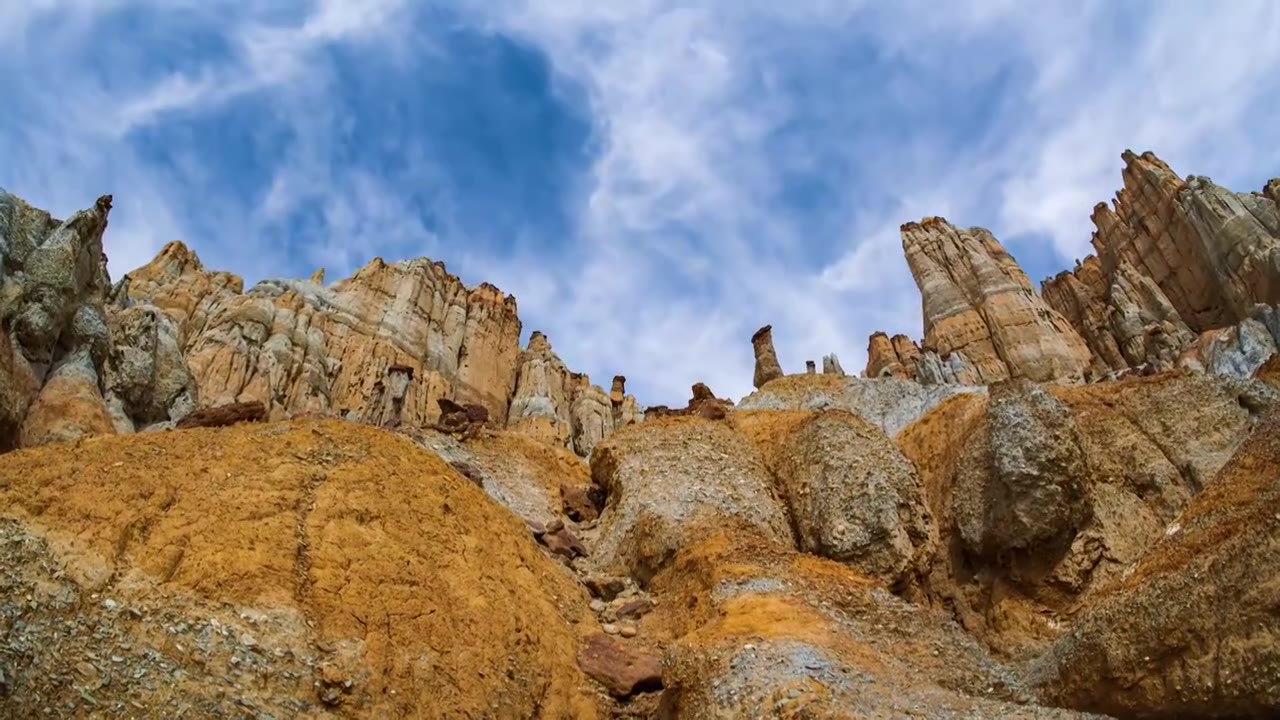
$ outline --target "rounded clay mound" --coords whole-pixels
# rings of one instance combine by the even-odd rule
[[[233,608],[238,617],[263,612],[295,620],[275,636],[263,628],[248,657],[316,657],[312,674],[292,682],[255,679],[293,697],[283,707],[307,715],[333,710],[344,716],[595,717],[596,703],[576,662],[575,624],[586,619],[584,592],[535,546],[524,524],[438,457],[399,436],[361,425],[326,419],[97,438],[0,456],[0,515],[17,520],[47,542],[81,595],[150,607],[163,601],[186,617],[208,619],[207,607]],[[155,713],[161,699],[136,688],[119,672],[114,683],[98,693],[119,692]],[[191,648],[164,638],[156,650],[179,665],[190,660]],[[336,674],[344,679],[327,698],[320,689]],[[38,669],[18,668],[16,683],[38,675]]]

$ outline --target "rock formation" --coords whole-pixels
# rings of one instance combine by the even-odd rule
[[[769,324],[757,330],[752,337],[752,342],[755,359],[755,368],[753,380],[753,384],[758,390],[771,380],[784,376],[775,352],[772,337],[772,328]]]
[[[112,202],[111,196],[100,197],[93,208],[79,212],[62,222],[0,189],[0,451],[114,431],[102,396],[109,334],[103,300],[110,285],[102,243]]]
[[[942,358],[960,352],[981,383],[1024,377],[1034,381],[1067,381],[1081,378],[1090,361],[1088,347],[1066,319],[1045,304],[1021,268],[989,232],[981,228],[958,229],[940,218],[929,218],[902,226],[903,246],[911,272],[921,293],[924,318],[924,345]],[[896,347],[898,362],[905,359]]]
[[[844,376],[845,373],[836,354],[835,353],[823,356],[823,374],[828,374],[833,375]]]
[[[521,351],[515,300],[487,284],[468,289],[440,263],[421,259],[388,264],[377,258],[348,278],[325,286],[322,269],[307,280],[266,280],[245,292],[238,276],[206,270],[195,253],[181,243],[168,243],[151,262],[110,285],[101,248],[111,198],[62,224],[13,196],[0,193],[0,259],[3,263],[0,319],[0,450],[108,432],[129,432],[170,427],[194,408],[262,401],[271,420],[299,414],[329,414],[379,425],[432,426],[439,418],[438,399],[483,406],[492,417],[588,455],[595,443],[621,426],[644,419],[637,402],[615,381],[614,398],[564,366],[540,332]]]
[[[1096,252],[1078,264],[1075,270],[1044,281],[1042,291],[1046,302],[1062,313],[1088,342],[1099,370],[1114,372],[1138,367],[1156,371],[1177,365],[1181,353],[1203,333],[1237,325],[1254,315],[1257,304],[1274,305],[1280,301],[1280,210],[1273,195],[1229,192],[1205,178],[1190,176],[1185,182],[1152,153],[1124,152],[1123,184],[1112,205],[1097,204],[1092,217],[1096,230],[1091,241]]]
[[[1260,717],[1280,707],[1280,658],[1277,654],[1280,618],[1275,611],[1280,570],[1280,518],[1275,511],[1280,502],[1280,417],[1273,416],[1237,451],[1200,496],[1196,497],[1143,558],[1125,570],[1122,579],[1078,618],[1070,631],[1032,665],[1031,678],[1046,699],[1057,704],[1119,716]]]

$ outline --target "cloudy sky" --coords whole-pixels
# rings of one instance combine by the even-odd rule
[[[115,277],[146,261],[168,240],[185,239],[210,266],[243,274],[248,283],[267,277],[308,275],[322,265],[335,280],[377,255],[392,260],[423,255],[442,260],[469,285],[488,280],[517,296],[526,334],[541,328],[568,364],[602,382],[621,372],[644,404],[681,404],[695,380],[738,398],[751,389],[751,332],[771,322],[784,369],[836,351],[849,371],[861,370],[871,330],[920,334],[919,299],[901,255],[897,226],[929,214],[994,230],[1037,281],[1087,253],[1091,207],[1119,188],[1122,149],[1153,150],[1182,173],[1206,175],[1237,190],[1256,190],[1280,169],[1280,5],[1273,0],[1109,2],[734,0],[699,2],[568,0],[0,0],[0,186],[64,216],[106,192],[116,195],[107,250]]]

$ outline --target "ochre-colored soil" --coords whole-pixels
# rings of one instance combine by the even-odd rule
[[[594,717],[597,703],[576,663],[578,623],[588,619],[585,592],[535,545],[525,525],[432,453],[393,433],[335,420],[299,421],[97,438],[0,455],[0,515],[15,518],[49,539],[80,586],[101,593],[126,593],[124,578],[141,573],[164,591],[189,592],[194,599],[257,608],[284,608],[301,612],[320,651],[349,648],[355,687],[344,702],[343,714],[372,717],[530,717]]]

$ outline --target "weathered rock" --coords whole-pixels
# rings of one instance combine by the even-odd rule
[[[0,189],[0,323],[1,327],[0,356],[0,450],[17,446],[23,435],[41,443],[106,431],[99,420],[105,413],[101,396],[101,379],[108,333],[104,319],[104,302],[109,285],[102,242],[111,206],[111,196],[101,196],[92,209],[81,211],[62,222]],[[44,394],[40,387],[58,377],[57,386]],[[58,419],[61,409],[74,410],[75,418]],[[29,413],[39,410],[41,417],[27,422]]]
[[[603,503],[603,493],[594,485],[589,485],[562,483],[560,487],[560,491],[563,504],[564,514],[571,519],[580,522],[588,522],[598,517],[600,507]]]
[[[593,633],[585,638],[578,656],[578,664],[587,675],[601,683],[616,698],[626,698],[638,692],[654,691],[662,688],[661,655],[655,651],[619,641],[603,633]]]
[[[468,290],[440,264],[421,259],[389,264],[376,258],[349,278],[325,287],[308,281],[268,280],[241,294],[239,279],[224,273],[207,273],[189,248],[170,243],[151,264],[129,274],[128,295],[135,301],[148,301],[168,313],[179,326],[185,353],[204,403],[261,399],[273,417],[292,412],[327,411],[381,425],[397,421],[425,427],[437,418],[435,399],[442,397],[481,404],[499,417],[505,417],[514,382],[519,330],[514,301],[487,284]]]
[[[20,443],[23,448],[79,439],[96,435],[115,434],[115,429],[98,387],[98,375],[88,361],[64,363],[54,370],[29,408],[21,428]]]
[[[924,386],[916,382],[894,378],[871,379],[851,377],[798,375],[786,377],[744,398],[736,407],[740,410],[807,410],[838,409],[848,411],[878,426],[891,437],[947,398],[957,394],[986,392],[984,387],[949,385]]]
[[[954,510],[960,536],[970,552],[990,559],[1066,548],[1092,516],[1090,468],[1076,424],[1067,406],[1043,389],[1023,379],[992,384],[986,412],[986,432],[969,445],[956,478]]]
[[[232,403],[222,405],[201,407],[182,417],[174,426],[178,429],[183,429],[203,427],[222,427],[244,422],[257,422],[265,419],[267,415],[266,407],[262,402],[256,401]]]
[[[1012,704],[1032,699],[1015,675],[993,660],[946,615],[904,602],[845,565],[790,550],[746,532],[723,529],[684,546],[652,585],[664,600],[645,620],[649,627],[678,627],[664,659],[664,688],[660,717],[682,718],[809,717],[820,718],[979,717],[1073,718],[1076,713]]]
[[[549,527],[546,533],[539,535],[539,540],[554,554],[570,559],[588,554],[586,548],[572,531],[562,526],[551,532]]]
[[[806,374],[813,375],[817,373],[816,361],[811,360],[806,360]]]
[[[1275,416],[1262,424],[1152,548],[1117,584],[1098,597],[1058,642],[1032,666],[1031,679],[1048,702],[1127,717],[1270,717],[1280,709],[1280,616],[1275,613],[1280,560],[1280,420]]]
[[[976,521],[980,509],[996,502],[980,494],[995,481],[986,396],[966,393],[951,398],[897,435],[898,446],[919,472],[925,500],[939,534],[939,548],[927,584],[936,601],[949,608],[968,631],[1005,655],[1031,657],[1061,634],[1067,620],[1092,594],[1113,582],[1160,538],[1164,529],[1227,461],[1262,414],[1280,405],[1280,395],[1260,382],[1208,376],[1183,370],[1109,383],[1044,387],[1068,410],[1070,421],[1053,412],[1024,412],[1028,431],[1068,436],[1071,423],[1086,464],[1092,514],[1067,545],[1066,538],[1034,552],[995,557],[968,554],[959,527]],[[1066,452],[1069,443],[1046,449],[1040,439],[1018,440],[1018,432],[1006,434],[1002,451],[1033,460],[1036,447],[1043,457]],[[1055,522],[1069,534],[1074,505],[1059,502]],[[1052,478],[1060,469],[1050,464],[1042,476]],[[1044,414],[1053,419],[1047,429],[1037,417]],[[1070,455],[1064,460],[1069,468],[1077,462]]]
[[[534,543],[521,521],[496,505],[439,458],[395,434],[357,423],[326,420],[103,437],[0,456],[0,517],[39,529],[54,550],[49,573],[26,585],[9,585],[15,572],[36,574],[39,558],[14,563],[16,547],[6,535],[0,543],[0,597],[24,597],[21,623],[7,613],[5,672],[17,681],[11,694],[0,698],[0,716],[37,717],[46,703],[87,715],[117,706],[138,717],[259,714],[286,717],[319,713],[321,703],[337,704],[339,714],[355,717],[453,716],[597,718],[594,688],[577,665],[577,628],[592,622],[585,591]],[[78,661],[94,662],[107,682],[93,691],[96,708],[81,696],[74,668]]]
[[[1182,351],[1179,361],[1180,365],[1212,374],[1246,378],[1250,377],[1275,353],[1280,349],[1280,309],[1270,305],[1257,305],[1251,316],[1230,327],[1204,332]]]
[[[607,503],[600,519],[600,534],[595,554],[601,571],[626,573],[646,583],[700,527],[744,523],[785,545],[794,545],[782,507],[773,492],[771,478],[758,452],[746,439],[723,424],[690,417],[650,420],[609,437],[594,450],[590,461],[593,480],[607,493]]]
[[[840,376],[844,376],[845,372],[842,367],[836,354],[835,353],[823,356],[823,374],[835,375]]]
[[[569,447],[582,456],[588,456],[596,444],[619,427],[640,417],[633,398],[625,394],[616,402],[598,386],[591,385],[588,376],[571,372],[552,350],[550,343],[541,332],[535,331],[531,336],[526,350],[521,354],[515,391],[507,421],[508,427],[544,441]],[[620,392],[625,388],[616,377],[613,389]]]
[[[753,385],[758,389],[762,388],[766,383],[783,375],[772,341],[772,325],[765,325],[754,333],[752,337],[752,342],[755,360],[755,367],[753,381]]]
[[[108,314],[111,338],[105,369],[106,398],[120,432],[129,432],[157,423],[180,419],[198,404],[198,391],[184,359],[177,327],[167,315],[154,306],[139,303],[122,310],[112,310]]]
[[[1156,370],[1204,333],[1234,326],[1251,316],[1256,303],[1275,305],[1280,298],[1280,211],[1273,196],[1263,193],[1232,193],[1199,176],[1183,180],[1153,154],[1124,151],[1124,187],[1116,195],[1113,208],[1101,202],[1093,211],[1095,231],[1092,241],[1097,254],[1077,264],[1076,270],[1045,281],[1043,290],[1046,301],[1065,316],[1086,339],[1099,365],[1115,371],[1152,365]],[[1165,345],[1162,357],[1148,359],[1144,339],[1154,327],[1162,328]]]
[[[983,228],[959,229],[939,218],[927,218],[921,222],[902,225],[903,245],[912,274],[921,293],[924,316],[924,345],[943,356],[961,351],[982,382],[989,383],[1012,377],[1024,377],[1037,381],[1081,379],[1090,362],[1088,347],[1065,318],[1044,303],[1021,268],[993,236]]]
[[[612,404],[616,406],[622,403],[626,396],[625,386],[626,380],[625,376],[618,375],[613,378],[610,391],[610,400]]]
[[[799,539],[799,549],[851,564],[864,574],[900,588],[924,573],[935,549],[914,469],[881,429],[846,411],[831,410],[818,412],[783,439],[775,461],[775,471]]]

